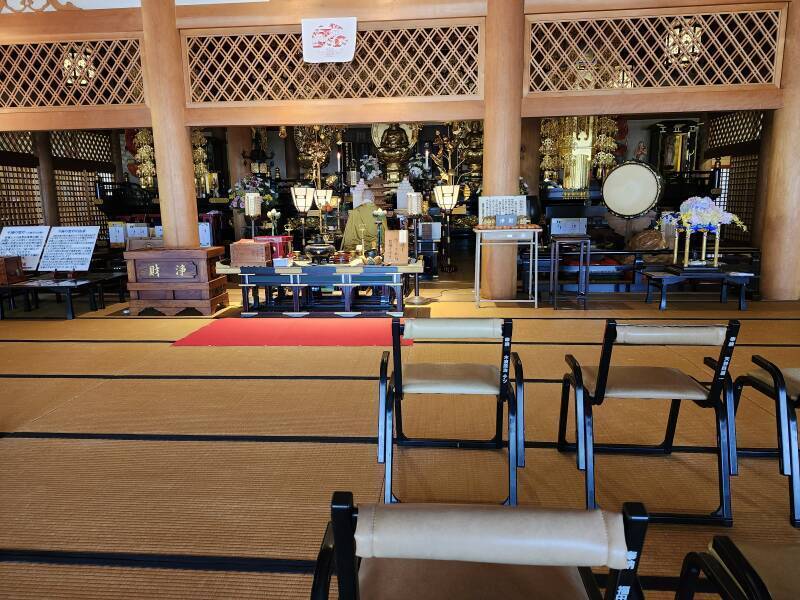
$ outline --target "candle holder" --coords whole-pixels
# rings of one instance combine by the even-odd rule
[[[377,228],[377,251],[378,255],[383,255],[383,221],[386,215],[386,211],[380,208],[378,208],[372,212]]]

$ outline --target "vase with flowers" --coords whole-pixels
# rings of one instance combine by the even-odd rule
[[[677,265],[678,259],[679,236],[682,232],[685,237],[683,260],[683,267],[705,267],[707,263],[707,243],[709,234],[714,235],[714,247],[712,262],[714,268],[719,267],[719,249],[721,229],[722,225],[733,225],[746,231],[746,227],[739,217],[733,213],[726,211],[715,203],[712,198],[695,196],[688,199],[681,204],[678,212],[663,213],[660,220],[661,224],[670,224],[676,226],[676,235],[673,260]],[[702,235],[701,249],[699,260],[690,261],[690,251],[691,237],[695,232]]]

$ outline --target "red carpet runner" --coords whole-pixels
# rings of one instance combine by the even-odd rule
[[[174,346],[392,346],[391,318],[288,318],[228,318],[218,319],[183,338],[175,342]]]

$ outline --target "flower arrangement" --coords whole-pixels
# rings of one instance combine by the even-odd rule
[[[672,213],[664,213],[661,218],[661,222],[665,224],[674,224],[678,227],[693,232],[705,231],[711,233],[718,233],[719,226],[733,224],[746,232],[746,226],[737,215],[724,210],[715,204],[714,200],[708,197],[699,197],[695,196],[688,199],[681,204],[678,212]]]
[[[274,208],[267,212],[267,216],[270,221],[271,226],[272,230],[272,235],[275,236],[276,234],[276,227],[281,216],[281,213]]]
[[[370,181],[382,175],[379,162],[376,156],[363,156],[360,161],[360,171],[363,177],[366,181]]]
[[[272,208],[277,199],[277,192],[269,186],[269,182],[266,178],[259,174],[254,174],[244,177],[235,183],[233,188],[229,190],[230,207],[236,209],[245,209],[245,194],[255,192],[261,195],[263,203]]]
[[[407,166],[410,179],[415,180],[421,178],[424,173],[425,167],[425,160],[422,154],[417,153],[409,159]]]
[[[713,267],[717,267],[719,263],[720,226],[732,224],[746,231],[746,227],[738,216],[723,209],[715,204],[714,200],[708,197],[699,197],[695,196],[688,199],[681,204],[678,212],[672,213],[664,213],[660,220],[660,225],[673,224],[676,228],[676,235],[673,260],[677,265],[678,259],[678,236],[681,231],[685,232],[685,240],[683,264],[685,268],[691,264],[705,265],[707,237],[709,233],[715,234],[713,257]],[[689,259],[690,249],[690,240],[692,233],[702,233],[702,245],[700,253],[700,260],[690,263]]]

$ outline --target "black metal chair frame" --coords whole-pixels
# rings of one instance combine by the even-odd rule
[[[617,321],[607,319],[594,397],[584,386],[581,366],[572,354],[565,355],[565,359],[571,370],[563,377],[557,448],[561,452],[577,450],[577,466],[585,475],[586,503],[587,509],[597,508],[594,453],[641,454],[671,454],[682,399],[672,399],[663,442],[655,446],[632,444],[594,444],[593,407],[603,404],[614,343],[617,335]],[[692,400],[697,406],[714,409],[717,423],[717,447],[720,506],[712,514],[650,513],[650,521],[656,523],[687,524],[710,524],[732,526],[733,519],[731,497],[730,476],[738,474],[735,425],[735,408],[733,382],[728,370],[740,325],[738,321],[732,320],[728,323],[725,341],[716,360],[705,356],[704,364],[715,371],[706,401]],[[568,443],[566,437],[570,387],[575,389],[576,444]]]
[[[748,375],[743,375],[737,378],[734,385],[735,395],[735,405],[737,410],[744,386],[750,386],[775,401],[778,446],[779,472],[789,478],[790,508],[790,523],[795,527],[800,527],[800,450],[798,444],[798,429],[796,411],[800,406],[800,396],[792,399],[788,393],[784,377],[779,367],[762,356],[756,354],[751,358],[754,364],[767,372],[773,380],[772,386]]]
[[[360,559],[356,554],[355,533],[359,511],[354,504],[352,492],[334,492],[331,505],[331,520],[327,526],[318,555],[313,578],[311,600],[329,600],[329,591],[332,575],[336,573],[340,600],[359,600],[358,574]],[[643,600],[644,596],[637,573],[648,525],[648,514],[641,503],[625,503],[622,510],[628,554],[628,568],[624,570],[610,570],[606,584],[605,594],[602,593],[590,568],[578,567],[589,600]],[[535,590],[531,590],[531,598],[535,597]],[[492,562],[491,557],[487,557],[487,562]]]
[[[683,562],[675,600],[692,600],[697,592],[700,575],[704,575],[713,592],[719,595],[725,600],[771,600],[771,596],[762,580],[731,539],[726,536],[715,536],[711,542],[715,555],[707,552],[692,552],[687,554]]]
[[[378,463],[385,465],[384,503],[400,502],[392,491],[393,447],[395,442],[400,446],[439,448],[480,449],[501,449],[504,445],[502,437],[503,404],[508,403],[509,493],[503,504],[517,505],[517,468],[525,467],[524,390],[524,377],[522,363],[517,353],[511,351],[512,319],[504,319],[502,327],[502,357],[500,371],[500,393],[497,397],[496,424],[495,434],[490,440],[470,440],[431,438],[410,438],[404,433],[402,417],[402,403],[403,397],[401,340],[404,328],[399,318],[392,319],[393,355],[393,373],[388,375],[390,354],[387,350],[383,353],[380,367],[378,439]],[[514,380],[512,388],[510,377],[510,366],[513,362],[514,368]]]

